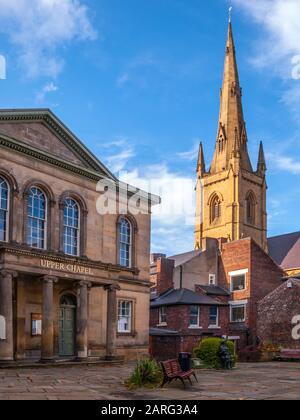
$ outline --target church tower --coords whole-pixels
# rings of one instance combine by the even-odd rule
[[[223,85],[221,91],[221,100],[216,146],[210,169],[206,172],[204,153],[202,143],[200,146],[197,167],[197,202],[195,236],[195,249],[201,249],[204,245],[205,238],[225,238],[229,241],[238,240],[242,238],[251,237],[267,252],[267,248],[266,177],[266,164],[262,142],[260,146],[257,167],[254,171],[248,153],[246,124],[244,120],[242,102],[242,91],[240,86],[233,35],[231,21],[229,24],[226,48]]]

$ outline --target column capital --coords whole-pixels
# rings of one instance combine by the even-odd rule
[[[87,281],[80,281],[75,283],[74,282],[74,286],[78,288],[79,289],[86,287],[89,289],[93,288],[92,287],[92,283]]]
[[[52,284],[58,283],[58,277],[49,275],[46,275],[41,278],[42,282],[47,283],[54,283]]]
[[[6,279],[4,278],[10,277],[10,279],[16,278],[18,275],[19,274],[15,271],[7,270],[1,270],[0,273],[0,278]]]
[[[117,284],[109,284],[111,285],[106,285],[104,286],[104,290],[107,290],[109,292],[120,291],[121,289],[121,287]]]

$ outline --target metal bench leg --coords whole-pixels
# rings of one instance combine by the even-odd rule
[[[197,383],[198,383],[198,381],[197,377],[195,373],[193,373],[193,375]]]

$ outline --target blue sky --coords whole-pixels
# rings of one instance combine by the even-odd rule
[[[94,153],[116,173],[128,171],[127,180],[145,187],[145,179],[152,178],[153,192],[161,193],[164,202],[176,209],[182,199],[193,206],[192,198],[181,191],[193,186],[195,177],[196,151],[199,140],[203,140],[208,167],[214,150],[219,110],[219,92],[221,88],[228,15],[228,1],[220,0],[81,0],[0,0],[0,52],[7,60],[7,79],[0,81],[0,108],[37,107],[49,107],[77,134]],[[233,0],[233,25],[239,68],[252,162],[256,166],[259,141],[263,139],[268,162],[268,207],[270,236],[300,229],[298,218],[300,170],[300,2],[296,0]],[[193,227],[181,214],[155,214],[153,220],[152,251],[172,254],[193,249]],[[154,184],[160,180],[163,190]]]

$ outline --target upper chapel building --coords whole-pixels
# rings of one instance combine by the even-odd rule
[[[111,359],[118,355],[133,358],[148,352],[149,311],[144,309],[149,307],[149,270],[151,206],[159,202],[159,198],[118,182],[116,178],[50,110],[1,110],[0,115],[0,362],[28,359],[40,359],[50,361],[56,358],[67,358],[83,360],[89,357],[106,357]],[[122,212],[115,205],[115,211],[106,213],[99,205],[99,200],[108,188],[117,192],[117,204],[121,204]],[[138,211],[133,214],[128,207],[128,199],[138,204]],[[98,185],[99,180],[105,183],[105,189]]]

